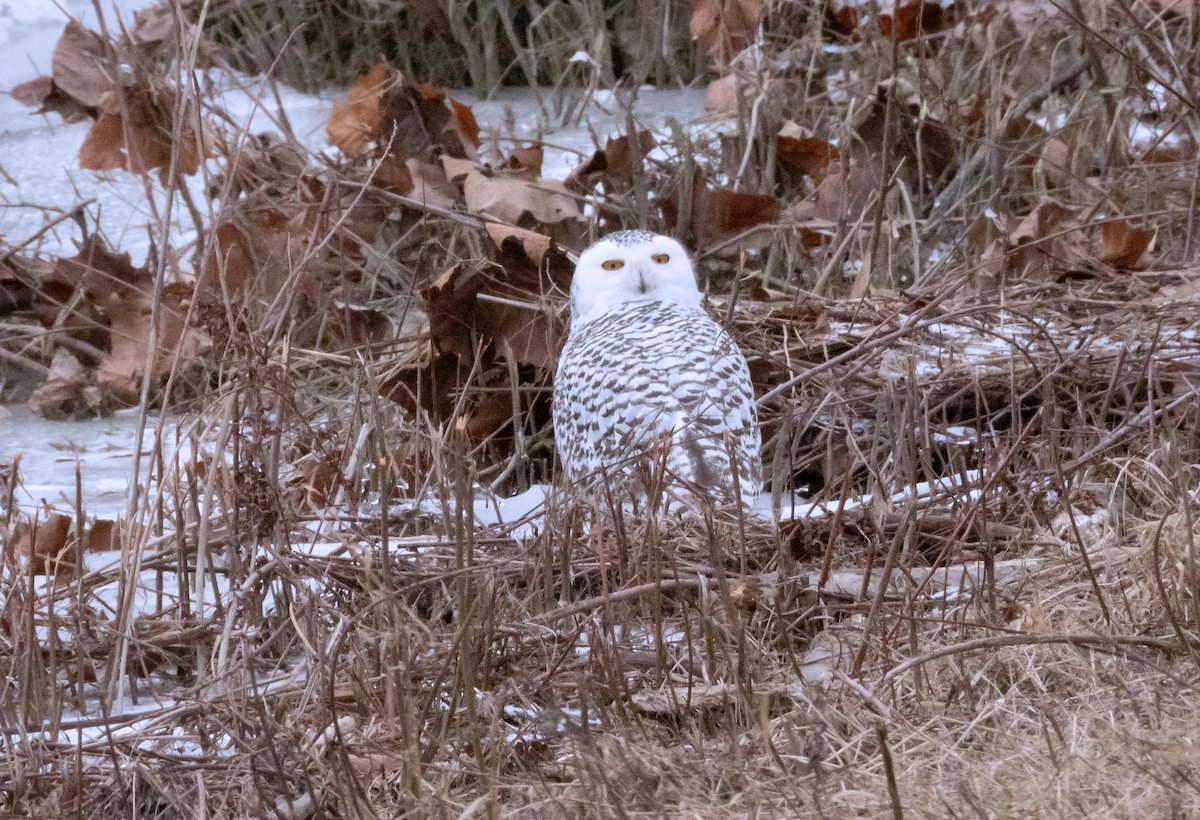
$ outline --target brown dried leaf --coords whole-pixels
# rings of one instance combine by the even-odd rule
[[[338,250],[352,254],[357,254],[361,243],[369,244],[374,241],[394,206],[371,189],[360,191],[347,189],[334,196],[315,201],[293,218],[292,232],[297,240],[304,242],[311,236],[328,237],[327,243]]]
[[[1039,165],[1044,176],[1047,187],[1054,188],[1063,188],[1069,185],[1072,179],[1071,156],[1071,149],[1065,140],[1055,137],[1046,141],[1040,152]]]
[[[994,275],[1004,273],[1018,277],[1055,276],[1062,272],[1080,268],[1086,260],[1083,233],[1071,209],[1053,200],[1045,200],[1035,207],[1029,214],[1017,221],[1007,234],[996,241],[985,252],[981,261],[985,269]]]
[[[334,107],[327,126],[328,141],[349,156],[362,156],[373,150],[381,154],[395,154],[402,159],[430,160],[438,152],[461,158],[474,158],[479,139],[479,127],[470,108],[447,97],[444,90],[427,84],[416,86],[385,62],[376,65],[349,89],[347,102]]]
[[[28,309],[33,304],[35,281],[22,274],[19,269],[8,262],[2,262],[0,266],[0,317],[6,316],[14,312]]]
[[[49,96],[55,85],[51,77],[43,75],[32,80],[13,87],[9,93],[17,101],[27,106],[42,106],[45,100]]]
[[[65,92],[87,106],[98,107],[105,95],[116,87],[117,72],[114,52],[100,35],[88,29],[75,20],[70,20],[54,48],[52,56],[52,76],[57,86]]]
[[[1111,220],[1103,223],[1101,227],[1102,235],[1099,257],[1100,261],[1115,268],[1127,270],[1144,270],[1149,264],[1148,254],[1155,236],[1154,231],[1133,227],[1127,220]]]
[[[475,163],[465,159],[443,156],[440,161],[446,178],[451,181],[460,184],[468,175],[478,171],[477,167]]]
[[[645,157],[657,144],[650,130],[636,132],[636,140],[627,135],[608,139],[605,146],[606,166],[606,182],[615,189],[625,190],[632,186],[634,179],[643,172]]]
[[[687,228],[695,237],[698,245],[702,247],[747,231],[756,226],[774,221],[779,216],[779,201],[774,196],[735,191],[727,188],[710,189],[702,169],[695,167],[689,200],[686,204],[687,216],[686,220],[680,190],[676,190],[662,200],[662,210],[665,223],[672,229],[679,228],[681,221],[686,221]],[[750,237],[743,241],[753,244],[757,237]]]
[[[775,196],[736,191],[721,187],[708,193],[701,214],[701,234],[711,241],[740,233],[758,225],[774,222],[779,213],[779,202]]]
[[[209,289],[216,294],[237,292],[248,281],[252,281],[255,273],[255,268],[247,237],[240,228],[231,223],[223,223],[210,232],[206,248],[206,256],[197,280],[197,291]]]
[[[349,348],[368,347],[383,344],[396,338],[397,328],[390,315],[382,311],[362,305],[355,305],[334,299],[325,313],[326,319],[322,340],[323,348]]]
[[[148,44],[163,42],[175,42],[177,29],[177,21],[174,8],[166,5],[159,5],[150,7],[135,13],[134,18],[134,25],[131,32],[133,38],[137,43]],[[184,20],[183,25],[188,28],[194,28]]]
[[[950,178],[957,162],[958,137],[941,122],[924,114],[921,98],[905,80],[881,82],[877,87],[875,98],[865,106],[855,125],[856,157],[862,164],[874,163],[877,167],[886,157],[888,164],[887,173],[880,172],[881,177],[890,176],[898,167],[902,177],[911,189],[921,185],[927,191],[936,190],[936,185]],[[888,115],[889,97],[892,110]]]
[[[430,336],[436,350],[444,354],[453,354],[458,357],[469,360],[473,359],[475,351],[476,298],[484,286],[484,279],[475,271],[462,265],[455,265],[439,276],[422,294],[429,322]]]
[[[124,86],[119,91],[119,100],[114,110],[102,113],[87,136],[80,150],[80,168],[87,170],[105,170],[124,169],[136,174],[143,174],[156,169],[163,184],[167,183],[174,153],[175,170],[178,175],[191,175],[197,171],[202,160],[211,154],[212,141],[206,133],[198,133],[186,115],[179,142],[174,143],[172,122],[175,115],[175,96],[173,91],[156,92],[136,86]]]
[[[520,253],[540,268],[548,255],[561,253],[556,247],[553,239],[538,232],[492,222],[485,225],[488,235],[497,248],[512,253]]]
[[[460,195],[458,190],[449,180],[443,170],[439,166],[409,158],[405,163],[413,181],[413,188],[408,197],[417,202],[445,209],[451,209],[460,203]]]
[[[693,9],[689,29],[693,39],[703,39],[709,54],[720,63],[727,63],[738,53],[750,45],[755,40],[764,5],[763,0],[693,0]]]
[[[839,170],[828,174],[808,197],[789,208],[790,219],[800,223],[818,222],[834,225],[844,219],[857,220],[871,207],[879,193],[879,179],[874,171],[856,164],[851,164],[846,172]]]
[[[105,519],[96,519],[87,532],[85,547],[86,552],[98,552],[115,551],[121,549],[120,530],[116,521]]]
[[[514,172],[536,178],[541,177],[544,154],[544,147],[539,143],[534,143],[527,146],[519,146],[513,149],[508,160],[507,167]]]
[[[105,306],[110,322],[110,352],[97,366],[97,382],[117,401],[127,404],[136,403],[140,390],[149,342],[151,303],[148,297],[133,299],[109,299]],[[211,340],[203,330],[185,324],[192,288],[177,282],[163,289],[158,318],[157,348],[151,363],[151,379],[160,384],[174,366],[192,362],[211,347]]]
[[[47,378],[43,385],[33,392],[29,400],[29,408],[42,417],[50,419],[85,418],[107,415],[113,409],[96,386],[90,382],[88,371],[73,354],[60,347],[55,353]]]
[[[450,98],[449,102],[452,108],[459,131],[477,149],[481,143],[479,135],[480,129],[472,109],[468,106]]]
[[[107,306],[110,321],[111,349],[98,368],[97,382],[112,391],[118,400],[125,404],[136,403],[145,361],[145,356],[149,338],[150,314],[149,300],[122,300]]]
[[[25,105],[38,107],[37,114],[58,113],[66,123],[73,123],[95,118],[98,110],[81,102],[64,91],[49,76],[43,76],[34,80],[15,86],[9,94]]]
[[[949,10],[935,3],[922,0],[895,6],[895,18],[890,14],[880,14],[878,21],[880,32],[884,37],[894,38],[899,42],[905,42],[942,31],[953,25],[953,17]]]
[[[836,33],[845,37],[851,37],[857,42],[860,38],[859,26],[860,22],[860,12],[856,6],[851,5],[838,8],[835,12],[832,7],[827,7],[826,14],[826,25]]]
[[[392,154],[388,154],[381,159],[375,169],[372,178],[375,185],[394,194],[405,196],[411,193],[414,188],[413,176],[404,161]]]
[[[382,96],[387,89],[399,81],[398,73],[386,63],[380,62],[349,88],[346,102],[334,106],[327,125],[328,142],[350,156],[364,155],[379,138],[381,125],[380,110]]]
[[[76,556],[73,541],[70,537],[72,518],[60,513],[51,513],[33,529],[23,522],[17,526],[14,539],[16,552],[29,560],[33,574],[46,575],[72,575],[76,568]]]
[[[582,220],[582,214],[577,199],[571,195],[563,183],[553,180],[539,180],[531,181],[508,177],[487,177],[476,168],[467,174],[463,182],[464,199],[471,212],[488,214],[510,224],[525,227],[532,222],[549,225],[568,220]]]
[[[840,157],[836,147],[827,141],[805,134],[797,124],[789,120],[783,126],[777,136],[779,163],[800,174],[809,176],[818,182],[825,178],[831,166]]]
[[[1074,213],[1068,208],[1055,200],[1045,200],[1037,205],[1032,211],[1018,222],[1014,228],[1010,230],[1008,238],[1010,243],[1015,246],[1030,245],[1054,239],[1063,232],[1064,227],[1068,233],[1078,229],[1078,224],[1074,219]]]
[[[707,113],[730,116],[736,115],[738,111],[738,103],[740,79],[736,74],[729,74],[709,83],[706,88],[704,107]]]
[[[497,390],[485,394],[474,402],[463,416],[456,420],[456,424],[466,435],[471,444],[479,444],[500,433],[513,422],[513,407],[511,394]]]
[[[121,114],[102,113],[91,128],[80,149],[79,162],[81,169],[100,171],[122,169],[126,168],[125,140]]]
[[[147,268],[133,267],[129,253],[115,253],[108,249],[102,238],[94,233],[85,239],[76,256],[55,260],[53,278],[68,284],[71,288],[84,290],[93,301],[102,302],[113,296],[123,299],[145,297],[152,291],[153,279]]]
[[[449,419],[453,413],[454,403],[452,392],[466,376],[469,366],[463,366],[457,356],[452,354],[435,355],[428,363],[405,363],[396,365],[381,382],[381,394],[415,415],[422,410],[436,423],[442,423]]]
[[[528,364],[549,371],[555,369],[564,330],[551,303],[539,294],[540,276],[532,284],[512,276],[502,279],[484,273],[475,268],[457,264],[445,272],[428,288],[422,292],[430,325],[430,335],[438,352],[455,354],[468,361],[474,360],[476,344],[483,343],[493,356],[512,359],[519,364]]]
[[[243,287],[260,294],[274,295],[291,273],[293,256],[288,244],[294,237],[288,231],[296,217],[272,208],[268,210],[245,215],[237,224],[227,222],[211,228],[205,245],[205,255],[198,272],[195,293],[203,297],[228,298],[239,301]],[[301,275],[298,283],[302,291],[308,286],[308,276]],[[311,229],[301,224],[295,229],[302,232]]]
[[[652,134],[647,129],[637,133],[636,143],[627,135],[608,139],[605,148],[597,151],[586,161],[572,171],[565,181],[566,186],[572,190],[583,192],[592,190],[601,181],[612,191],[624,191],[631,187],[634,177],[643,170],[645,156],[656,144]]]

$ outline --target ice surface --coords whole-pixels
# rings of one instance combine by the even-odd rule
[[[10,464],[16,454],[20,454],[20,483],[15,494],[18,507],[29,513],[47,503],[68,514],[75,510],[76,463],[82,474],[82,498],[85,514],[91,517],[114,519],[125,514],[127,503],[127,493],[132,473],[138,415],[136,410],[122,410],[107,418],[77,421],[48,421],[35,415],[27,407],[16,405],[0,409],[0,464]],[[146,475],[147,455],[154,441],[157,419],[153,416],[148,419],[143,438],[142,455],[143,459],[142,478]],[[169,458],[175,448],[176,436],[171,428],[164,431],[163,452]]]

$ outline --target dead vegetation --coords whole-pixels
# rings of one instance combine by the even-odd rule
[[[358,29],[288,4],[229,2],[159,8],[125,32],[65,31],[52,76],[19,90],[34,105],[92,122],[80,164],[137,173],[196,223],[190,245],[161,224],[161,242],[143,269],[90,232],[74,259],[43,260],[32,241],[0,259],[0,366],[8,399],[32,395],[43,414],[80,415],[138,403],[175,407],[187,448],[157,449],[127,521],[92,521],[83,508],[25,518],[12,509],[20,462],[0,466],[6,513],[0,608],[1,807],[15,814],[106,816],[613,816],[1189,816],[1200,806],[1194,724],[1200,624],[1196,229],[1197,33],[1191,5],[994,3],[858,7],[696,0],[688,15],[668,4],[553,3],[534,27],[526,5],[411,4],[421,23],[373,12]],[[584,528],[586,514],[556,490],[533,516],[482,513],[554,475],[548,406],[573,252],[595,234],[633,225],[669,231],[691,244],[710,291],[709,306],[746,348],[763,405],[769,475],[785,521],[681,521],[653,511],[615,526]],[[659,67],[628,69],[627,81],[692,77],[692,48],[706,55],[715,128],[650,133],[631,115],[566,180],[543,177],[543,147],[486,133],[442,85],[554,73],[560,103],[576,105],[615,76],[570,74],[573,51],[610,56],[604,38],[641,17],[672,21]],[[279,69],[296,82],[355,81],[327,125],[336,154],[314,156],[286,136],[244,134],[177,69],[194,61],[264,71],[280,53]],[[485,38],[482,16],[508,13],[529,39]],[[204,202],[191,196],[185,175],[203,175]],[[283,48],[303,12],[298,50]]]

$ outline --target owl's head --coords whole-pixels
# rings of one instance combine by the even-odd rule
[[[597,241],[581,254],[573,278],[571,292],[572,318],[575,323],[628,303],[650,301],[661,301],[700,309],[701,296],[690,260],[681,244],[669,237],[645,231],[618,231]]]

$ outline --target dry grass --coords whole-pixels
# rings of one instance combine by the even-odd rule
[[[206,3],[186,0],[181,5],[190,21],[205,16],[205,29],[221,59],[240,70],[258,74],[272,67],[279,80],[302,89],[316,91],[332,85],[349,85],[383,57],[420,80],[430,79],[454,87],[471,87],[484,97],[503,85],[538,85],[553,87],[565,81],[586,82],[593,69],[608,82],[623,73],[636,85],[647,82],[665,85],[690,82],[703,73],[703,64],[686,34],[687,5],[673,0],[638,2],[631,0],[557,0],[550,2],[473,3],[462,1],[411,3],[400,0],[355,0],[337,4],[280,0],[218,0]],[[595,67],[573,65],[572,56],[581,51],[592,56]]]
[[[777,489],[807,483],[816,507],[778,526],[752,519],[741,526],[655,514],[588,529],[588,512],[556,490],[538,532],[523,538],[470,519],[484,486],[511,493],[551,473],[551,443],[528,376],[481,354],[455,396],[459,411],[448,424],[380,399],[397,370],[427,349],[428,339],[401,331],[384,346],[348,344],[324,312],[279,300],[300,290],[312,259],[344,272],[344,301],[421,319],[413,292],[453,264],[490,258],[476,225],[430,208],[390,215],[369,249],[317,230],[304,260],[253,292],[198,308],[215,343],[204,410],[189,419],[194,456],[157,452],[112,566],[37,577],[7,538],[0,570],[0,809],[17,816],[496,817],[528,812],[547,817],[1188,817],[1200,812],[1200,755],[1192,739],[1200,667],[1198,439],[1194,162],[1143,162],[1116,138],[1151,76],[1182,84],[1196,77],[1189,23],[1115,3],[1070,8],[1035,28],[977,26],[981,6],[916,50],[864,28],[854,48],[822,47],[823,19],[783,2],[771,8],[762,64],[741,67],[750,84],[731,149],[755,191],[787,188],[767,140],[785,116],[851,144],[855,109],[825,82],[836,75],[867,100],[883,79],[928,80],[926,98],[982,105],[941,176],[898,160],[885,197],[815,250],[782,218],[746,257],[713,242],[697,255],[712,288],[711,307],[745,347],[763,396],[768,473]],[[1020,217],[1050,195],[1090,212],[1133,216],[1158,230],[1154,270],[1137,273],[1077,259],[996,264],[968,234],[988,209]],[[678,135],[665,160],[632,189],[603,197],[604,228],[633,223],[689,174],[694,157],[718,166],[717,150]],[[520,419],[479,440],[454,424],[498,388],[511,389]],[[218,41],[249,24],[285,29],[289,5],[210,4]],[[254,213],[256,185],[226,176],[224,221]],[[1072,130],[1069,173],[1047,175],[1045,145]],[[270,202],[302,196],[297,170],[274,165]],[[311,34],[298,77],[343,47]],[[498,61],[449,75],[489,88],[507,69]],[[1160,114],[1195,129],[1195,103],[1180,98]],[[1032,134],[1027,113],[1064,111],[1062,126]],[[555,4],[554,14],[615,15],[621,6]],[[899,134],[881,139],[882,157],[918,159]],[[324,181],[355,180],[352,169],[328,166]],[[904,100],[885,96],[881,110],[891,124]]]

